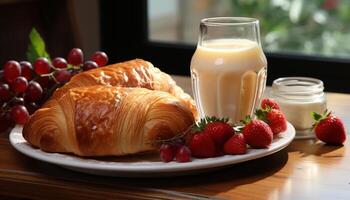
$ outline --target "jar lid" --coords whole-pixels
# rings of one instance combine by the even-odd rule
[[[321,80],[313,78],[307,77],[282,77],[284,78],[279,78],[273,81],[272,90],[275,95],[277,94],[285,96],[283,95],[308,96],[323,93],[324,87],[323,83]]]

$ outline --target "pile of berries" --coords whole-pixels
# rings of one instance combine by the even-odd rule
[[[33,64],[27,61],[18,62],[13,60],[7,61],[0,72],[0,125],[1,123],[0,132],[14,125],[14,123],[20,124],[24,124],[28,118],[30,114],[36,110],[50,97],[54,90],[70,80],[75,75],[80,72],[100,67],[106,65],[108,61],[108,57],[104,52],[98,51],[93,54],[90,58],[90,60],[84,62],[84,56],[82,50],[78,48],[74,48],[68,53],[67,60],[61,57],[54,58],[52,61],[44,57],[37,58]]]
[[[163,143],[160,148],[160,157],[162,161],[167,162],[174,160],[181,162],[187,162],[191,161],[191,157],[203,158],[207,158],[225,155],[232,155],[245,154],[247,151],[247,144],[252,148],[267,148],[272,142],[273,136],[284,132],[287,128],[287,122],[284,114],[280,110],[278,105],[273,99],[264,99],[262,102],[261,109],[256,110],[257,119],[252,119],[249,117],[242,121],[243,125],[239,127],[234,127],[228,123],[228,119],[219,119],[215,117],[208,117],[200,121],[192,130],[190,134],[186,134],[182,140],[176,139],[177,142],[173,142]]]
[[[261,105],[261,109],[257,109],[255,113],[257,119],[252,119],[248,117],[240,122],[243,124],[235,127],[228,123],[228,119],[219,119],[215,117],[208,117],[200,121],[192,130],[189,134],[182,134],[181,139],[176,135],[173,139],[169,139],[160,146],[160,157],[163,162],[169,162],[175,160],[178,162],[187,162],[191,161],[191,157],[203,158],[207,158],[225,155],[237,155],[246,153],[248,144],[252,148],[267,148],[272,143],[274,136],[281,134],[287,129],[287,124],[286,117],[275,100],[271,99],[263,99]],[[346,139],[346,132],[342,121],[330,112],[326,111],[323,114],[311,113],[315,121],[314,130],[317,138],[327,144],[332,145],[342,145]]]

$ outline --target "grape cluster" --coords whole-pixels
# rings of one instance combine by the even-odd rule
[[[24,124],[30,115],[42,105],[51,95],[53,91],[67,82],[75,75],[81,72],[100,67],[106,65],[108,61],[108,57],[104,52],[98,51],[93,54],[90,58],[90,60],[84,62],[84,56],[82,50],[78,48],[74,48],[68,53],[67,60],[61,57],[57,57],[52,60],[42,57],[37,58],[33,64],[27,61],[18,62],[13,60],[7,61],[0,72],[0,132],[16,124]]]

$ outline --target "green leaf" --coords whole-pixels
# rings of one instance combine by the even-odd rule
[[[248,115],[242,120],[240,120],[241,123],[245,125],[250,123],[252,120],[250,116]]]
[[[255,114],[257,117],[257,118],[266,122],[267,120],[267,113],[272,109],[268,106],[267,105],[266,109],[256,109]]]
[[[32,63],[39,57],[45,57],[50,60],[50,57],[45,48],[45,43],[44,41],[37,30],[34,28],[33,28],[30,33],[29,36],[29,42],[26,54],[27,58],[28,61]]]
[[[311,112],[311,115],[315,121],[320,121],[323,117],[324,116],[315,112]]]
[[[196,123],[196,127],[195,125],[193,129],[195,131],[203,131],[207,124],[215,122],[221,122],[226,123],[230,125],[229,120],[229,118],[227,117],[222,118],[218,118],[214,116],[208,117],[210,116],[205,116],[203,119],[202,117],[198,123]]]

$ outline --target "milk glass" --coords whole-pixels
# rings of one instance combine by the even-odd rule
[[[228,117],[234,124],[248,115],[253,115],[255,109],[259,104],[265,88],[267,72],[267,62],[260,42],[259,23],[258,19],[238,17],[220,17],[216,18],[209,18],[201,20],[199,38],[196,50],[191,61],[191,71],[192,87],[197,107],[202,118],[206,116]]]

